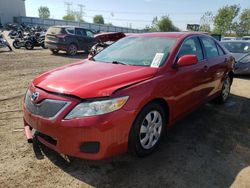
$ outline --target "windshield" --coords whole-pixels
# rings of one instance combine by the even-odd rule
[[[132,65],[137,66],[144,66],[159,67],[166,59],[171,51],[173,47],[177,40],[173,38],[157,37],[128,37],[120,40],[116,42],[96,55],[93,59],[97,61],[111,63],[116,63]]]
[[[242,42],[224,42],[221,44],[223,44],[225,48],[226,48],[232,53],[245,53],[250,52],[250,43]]]
[[[250,53],[249,53],[238,60],[240,61],[238,62],[245,63],[250,63]]]

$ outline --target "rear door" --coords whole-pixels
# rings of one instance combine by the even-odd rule
[[[204,51],[205,55],[206,63],[207,64],[205,74],[206,72],[206,82],[208,83],[207,88],[207,94],[206,92],[207,97],[209,97],[221,90],[221,84],[226,72],[227,68],[227,61],[229,60],[223,49],[217,43],[214,39],[211,38],[206,36],[205,36],[200,37],[200,38]]]
[[[94,33],[92,31],[88,30],[86,30],[86,34],[87,38],[86,41],[87,39],[87,48],[90,49],[96,42],[97,41],[94,37]]]
[[[86,33],[84,29],[80,28],[76,28],[75,31],[76,36],[78,44],[78,50],[84,50],[86,45],[85,46],[86,42]]]

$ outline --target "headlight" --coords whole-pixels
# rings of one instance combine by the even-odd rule
[[[123,96],[125,97],[113,98],[115,99],[104,100],[89,102],[84,102],[79,104],[74,108],[70,112],[65,118],[66,119],[71,119],[75,118],[91,116],[105,114],[119,109],[123,107],[127,101],[129,97],[127,96]]]

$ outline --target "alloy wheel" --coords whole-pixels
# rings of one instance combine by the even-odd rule
[[[159,141],[162,129],[162,125],[163,125],[161,114],[157,111],[152,111],[148,113],[143,121],[141,126],[139,135],[142,148],[149,150],[150,149],[154,147],[158,141]]]

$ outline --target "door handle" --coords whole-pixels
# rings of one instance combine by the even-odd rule
[[[205,73],[206,72],[208,71],[208,66],[206,64],[203,68]]]

